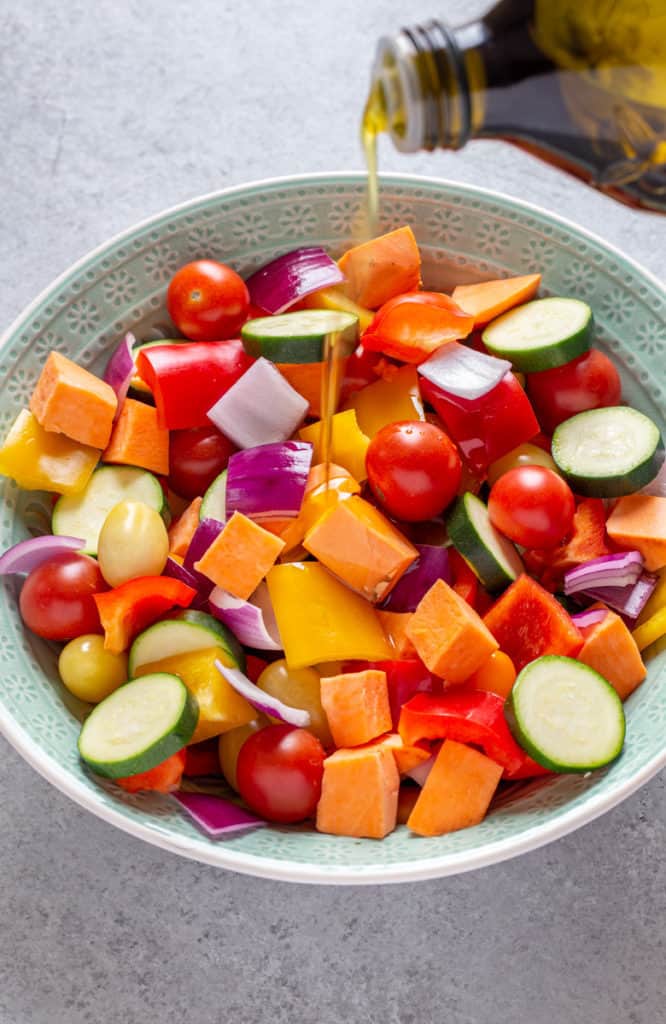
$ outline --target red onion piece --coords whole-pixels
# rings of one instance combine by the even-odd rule
[[[216,660],[215,665],[227,682],[258,711],[291,725],[306,728],[311,724],[310,714],[306,711],[288,706],[274,697],[266,693],[253,683],[239,670],[230,668]]]
[[[422,545],[415,545],[419,553],[419,557],[405,572],[382,604],[382,609],[398,612],[413,612],[422,598],[436,580],[442,578],[446,583],[451,583],[448,549],[442,546]]]
[[[210,611],[232,631],[241,644],[259,650],[282,651],[282,644],[266,584],[262,581],[248,601],[239,600],[219,587],[215,587],[209,597]]]
[[[128,332],[116,348],[110,358],[105,370],[103,379],[112,387],[117,397],[117,407],[114,419],[118,418],[132,379],[136,371],[133,354],[133,347],[136,343],[136,339],[132,333]]]
[[[208,411],[207,415],[211,422],[239,448],[246,449],[274,442],[286,441],[303,421],[309,407],[308,401],[293,388],[270,361],[260,356]]]
[[[271,314],[282,313],[299,300],[316,291],[341,283],[344,279],[344,275],[338,266],[321,247],[314,246],[296,249],[275,259],[254,273],[246,282],[252,303]]]
[[[266,822],[238,805],[219,796],[200,793],[179,791],[171,795],[194,821],[211,837],[218,837],[250,828],[265,826]]]
[[[200,594],[207,598],[214,586],[211,580],[194,568],[194,563],[200,559],[224,528],[225,524],[217,520],[207,518],[200,521],[184,557],[183,567],[193,575],[197,582],[197,589]]]
[[[289,441],[279,444],[267,444],[233,454],[228,461],[226,492],[226,514],[230,517],[236,510],[255,520],[278,517],[282,518],[297,517],[302,504],[313,455],[313,445],[307,442]]]
[[[496,387],[511,368],[509,361],[485,354],[456,342],[451,342],[442,346],[418,367],[418,373],[449,395],[470,401],[477,400],[487,394]]]
[[[0,575],[23,574],[29,573],[43,563],[56,556],[64,553],[80,551],[85,545],[85,540],[66,536],[46,535],[21,541],[4,552],[0,558]]]
[[[639,551],[628,551],[595,558],[567,572],[564,577],[564,595],[570,595],[580,591],[589,591],[590,587],[621,587],[633,585],[639,578],[643,570],[643,559]]]
[[[657,584],[658,576],[645,572],[636,583],[621,587],[597,587],[584,591],[585,595],[604,603],[628,618],[633,620],[638,617],[649,599]]]
[[[596,609],[592,608],[575,614],[571,616],[572,622],[580,629],[588,628],[595,625],[606,617],[607,613],[606,609]]]
[[[436,755],[433,755],[426,761],[419,763],[407,772],[406,775],[414,781],[421,787],[424,785],[435,763]]]

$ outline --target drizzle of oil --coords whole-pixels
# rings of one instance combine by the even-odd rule
[[[384,92],[380,81],[376,78],[371,87],[364,110],[361,125],[361,141],[367,169],[366,205],[367,213],[367,235],[369,239],[378,233],[379,215],[379,199],[377,157],[377,141],[379,134],[386,131],[388,127],[388,117]]]
[[[323,359],[323,370],[321,378],[321,392],[320,396],[322,429],[320,439],[321,457],[325,467],[325,490],[329,490],[332,439],[332,419],[336,412],[341,388],[343,371],[343,351],[342,340],[340,332],[331,332],[325,336]]]

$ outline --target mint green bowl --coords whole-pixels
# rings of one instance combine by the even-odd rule
[[[648,679],[626,703],[628,727],[625,753],[614,766],[588,777],[567,777],[527,785],[499,803],[481,826],[438,838],[416,838],[402,826],[382,842],[325,836],[305,828],[264,828],[222,841],[209,841],[182,815],[169,797],[121,794],[110,785],[100,785],[81,768],[75,747],[84,706],[66,694],[57,677],[55,648],[24,631],[17,610],[18,583],[4,580],[0,602],[0,729],[31,765],[76,802],[111,823],[167,850],[240,872],[284,880],[334,884],[409,881],[447,875],[487,865],[540,846],[579,827],[623,800],[666,764],[666,652],[650,662]],[[98,372],[115,342],[127,329],[139,335],[165,319],[164,288],[178,265],[208,255],[229,262],[244,275],[290,247],[317,242],[337,254],[352,242],[363,210],[364,179],[361,174],[327,174],[268,181],[228,190],[173,208],[120,235],[81,260],[44,292],[6,332],[0,347],[0,437],[4,437],[19,409],[25,406],[47,353],[54,347]],[[591,303],[597,323],[596,343],[612,355],[621,372],[626,400],[664,425],[666,401],[666,294],[657,280],[600,239],[536,207],[481,189],[417,177],[387,176],[382,179],[382,229],[411,223],[423,253],[425,284],[439,289],[470,280],[542,271],[544,293],[575,295]],[[20,493],[12,482],[1,481],[0,551],[48,525],[49,502],[41,495]]]

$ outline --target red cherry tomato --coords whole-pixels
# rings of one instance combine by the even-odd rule
[[[404,421],[386,425],[375,435],[368,448],[366,463],[369,484],[374,494],[389,515],[410,522],[430,519],[441,513],[456,495],[461,477],[462,463],[456,447],[445,432],[430,422]]]
[[[229,458],[237,449],[230,440],[213,427],[203,427],[172,431],[170,435],[169,466],[169,483],[172,489],[182,497],[192,499],[202,494],[219,474],[225,469]]]
[[[93,595],[108,590],[97,563],[92,557],[74,553],[65,553],[54,557],[36,568],[26,578],[20,595],[19,606],[24,623],[32,632],[46,639],[64,641],[86,634],[103,632]]]
[[[223,340],[235,337],[247,318],[249,303],[249,295],[246,285],[238,274],[226,265],[212,260],[199,260],[180,267],[170,282],[167,295],[167,308],[173,321],[186,337],[194,341],[208,341]]]
[[[516,543],[528,548],[547,548],[556,545],[571,532],[575,505],[573,493],[563,479],[551,469],[535,465],[526,465],[510,470],[499,478],[490,491],[488,509],[491,522],[503,534]]]
[[[587,353],[560,367],[527,375],[527,390],[543,430],[550,434],[563,421],[580,412],[619,404],[621,397],[621,381],[617,370],[611,360],[599,350],[591,349]]]
[[[314,813],[320,796],[325,752],[320,742],[307,730],[287,725],[272,725],[252,734],[242,746],[238,757],[237,768],[238,787],[242,797],[255,812],[268,820],[283,823],[294,823],[306,819]]]

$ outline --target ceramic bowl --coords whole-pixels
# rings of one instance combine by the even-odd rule
[[[500,801],[480,826],[438,838],[418,839],[401,826],[382,842],[320,835],[308,828],[266,828],[211,842],[185,817],[169,797],[124,794],[88,775],[77,758],[76,740],[85,707],[64,691],[56,672],[57,649],[24,631],[17,610],[18,582],[6,579],[0,586],[0,728],[33,767],[76,802],[117,827],[168,850],[221,867],[269,878],[318,883],[380,883],[424,879],[478,868],[540,846],[584,824],[624,799],[666,764],[666,652],[650,662],[648,679],[626,702],[628,728],[625,752],[614,766],[586,777],[570,776],[525,785]],[[165,320],[165,286],[176,268],[191,259],[207,256],[224,260],[245,274],[290,248],[315,242],[338,254],[356,238],[364,201],[364,180],[361,174],[326,174],[261,182],[223,191],[170,209],[121,234],[79,261],[38,297],[5,334],[0,347],[0,438],[28,399],[47,353],[55,347],[86,367],[99,371],[116,340],[128,329],[141,338],[150,327]],[[524,203],[480,189],[416,177],[387,176],[382,179],[382,230],[411,223],[423,253],[425,284],[438,288],[478,279],[542,271],[544,293],[584,298],[595,311],[597,345],[610,353],[622,373],[625,398],[664,426],[666,403],[666,294],[656,279],[600,239],[551,214]],[[48,500],[42,495],[22,493],[4,477],[0,486],[0,550],[48,526]]]

